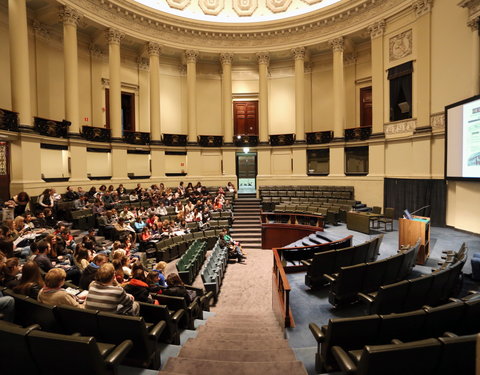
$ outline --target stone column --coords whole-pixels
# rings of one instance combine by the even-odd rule
[[[269,139],[268,116],[268,76],[269,54],[266,52],[261,52],[256,54],[258,62],[259,70],[259,141],[262,143],[268,143]]]
[[[344,138],[345,118],[345,113],[346,109],[345,100],[345,91],[344,68],[343,53],[344,43],[343,36],[329,41],[329,44],[333,50],[333,91],[334,113],[334,138]]]
[[[159,143],[161,139],[160,105],[160,80],[159,57],[161,50],[160,44],[149,42],[147,46],[150,62],[150,111],[150,135],[152,143]]]
[[[72,134],[79,134],[79,129],[80,116],[79,109],[79,87],[78,66],[77,33],[77,28],[78,22],[81,16],[76,10],[68,6],[64,6],[60,12],[60,16],[63,26],[64,42],[63,40],[64,54],[65,106],[65,119],[71,122],[69,132]]]
[[[295,123],[296,141],[305,142],[305,79],[304,74],[305,48],[303,47],[298,47],[291,50],[294,57],[295,63]]]
[[[29,67],[29,55],[26,6],[26,0],[8,0],[9,31],[10,60],[11,80],[12,110],[19,113],[19,121],[21,125],[32,125],[31,102],[31,95]]]
[[[472,80],[471,95],[474,96],[480,94],[480,24],[480,14],[468,21],[467,25],[471,28],[472,32],[472,75],[473,79]],[[480,12],[480,6],[479,8],[479,14]]]
[[[224,143],[233,143],[233,124],[232,101],[232,65],[233,53],[221,53],[220,58],[223,73],[222,78],[222,93],[223,111],[224,133]]]
[[[383,128],[385,120],[384,115],[384,90],[385,74],[384,65],[383,36],[385,28],[385,21],[381,20],[369,26],[368,29],[371,37],[372,83],[372,103],[373,107],[372,116],[372,133],[383,133]]]
[[[197,143],[197,111],[196,88],[196,64],[199,53],[195,50],[186,50],[185,55],[187,63],[187,90],[188,126],[188,143]]]
[[[121,65],[120,56],[120,41],[124,38],[124,34],[117,30],[111,28],[107,30],[107,36],[109,47],[109,103],[110,125],[112,139],[117,140],[122,139],[121,106],[121,74],[120,69]]]

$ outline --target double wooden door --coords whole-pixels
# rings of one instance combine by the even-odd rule
[[[233,101],[234,123],[234,135],[258,135],[258,101]]]

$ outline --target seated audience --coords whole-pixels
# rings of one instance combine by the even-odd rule
[[[150,289],[145,276],[144,270],[141,268],[136,268],[132,273],[132,277],[129,281],[124,287],[125,291],[133,296],[136,301],[142,302],[153,303],[153,299],[150,296]]]
[[[22,269],[22,275],[18,285],[13,288],[14,292],[20,294],[25,295],[34,299],[37,299],[39,292],[44,285],[44,282],[41,276],[40,269],[37,263],[33,261],[27,261],[24,265]]]
[[[99,269],[102,265],[108,262],[108,257],[103,254],[97,254],[89,264],[84,270],[80,278],[79,286],[81,289],[88,290],[90,283],[94,280]]]
[[[172,296],[183,297],[186,301],[188,305],[194,300],[190,296],[186,289],[184,284],[178,274],[174,273],[170,273],[167,277],[166,281],[169,286],[163,290],[163,294]]]
[[[139,306],[132,296],[126,293],[122,287],[117,285],[115,278],[115,271],[114,266],[110,263],[106,263],[101,266],[97,273],[96,280],[91,283],[85,304],[87,308],[102,311],[130,315],[139,315]]]

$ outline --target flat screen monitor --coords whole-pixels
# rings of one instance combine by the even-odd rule
[[[480,96],[476,96],[445,107],[446,119],[445,165],[445,178],[453,180],[465,180],[480,181]]]

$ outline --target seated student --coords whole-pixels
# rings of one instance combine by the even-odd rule
[[[83,306],[76,297],[72,295],[62,288],[65,282],[66,278],[66,274],[64,270],[60,268],[53,268],[46,274],[45,279],[45,285],[40,291],[38,295],[38,301],[46,304],[53,305],[68,305],[76,307],[81,307]]]
[[[165,261],[161,261],[157,263],[152,271],[158,273],[159,278],[159,282],[158,282],[161,287],[167,287],[167,285],[164,274],[164,271],[167,266],[167,264]]]
[[[27,261],[24,265],[22,269],[22,275],[18,285],[13,288],[14,292],[20,294],[25,295],[33,299],[37,299],[39,292],[44,285],[44,282],[41,276],[40,269],[37,263],[33,261]]]
[[[13,297],[9,296],[4,296],[0,290],[0,314],[4,314],[4,320],[11,322],[12,322],[14,317],[14,313],[15,301]]]
[[[79,286],[81,289],[88,290],[90,283],[94,280],[99,269],[102,265],[108,262],[108,257],[103,254],[97,254],[83,272],[80,278]]]
[[[81,243],[77,245],[75,252],[75,260],[78,267],[81,271],[84,271],[88,266],[93,259],[92,252],[88,249]]]
[[[20,264],[19,263],[19,259],[15,257],[11,257],[13,258],[9,258],[0,265],[0,284],[8,288],[12,288],[18,285],[19,281],[18,277],[19,277],[21,270]]]
[[[47,254],[51,245],[47,242],[42,240],[42,241],[38,242],[37,245],[37,254],[34,260],[37,263],[41,270],[45,272],[47,272],[54,267],[54,266]]]
[[[233,241],[233,239],[227,234],[227,230],[223,229],[220,234],[219,237],[219,243],[220,247],[227,247],[228,249],[228,254],[229,258],[237,258],[238,263],[243,263],[246,258],[243,253],[241,247],[240,247],[238,242]]]
[[[188,305],[192,302],[194,298],[192,298],[185,287],[185,286],[178,274],[174,273],[170,273],[167,277],[166,281],[169,286],[163,290],[163,294],[172,296],[183,297]]]
[[[160,279],[159,278],[159,273],[154,271],[149,271],[146,277],[146,283],[148,284],[149,288],[149,292],[153,294],[161,294],[164,288],[159,284]]]
[[[69,201],[73,201],[78,199],[79,198],[79,194],[75,191],[73,189],[71,186],[67,186],[67,189],[65,195],[65,200]]]
[[[96,281],[91,283],[85,304],[85,308],[109,312],[130,315],[139,315],[139,306],[137,302],[135,302],[133,296],[127,294],[121,286],[118,286],[115,280],[115,271],[114,266],[110,263],[106,263],[101,266],[97,272]]]
[[[153,299],[150,295],[150,289],[145,276],[144,270],[141,268],[136,268],[132,273],[132,277],[129,281],[124,287],[125,291],[133,296],[136,301],[149,303],[153,303]]]

